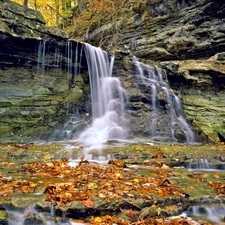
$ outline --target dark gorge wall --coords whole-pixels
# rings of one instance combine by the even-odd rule
[[[70,54],[71,49],[76,49],[80,53],[83,45],[77,42],[68,41],[65,33],[59,30],[46,28],[44,18],[37,12],[9,1],[1,1],[0,8],[0,101],[0,141],[11,141],[22,142],[45,138],[55,129],[63,126],[70,116],[88,110],[84,100],[89,92],[88,85],[87,73],[81,69],[78,71],[84,75],[78,75],[74,77],[75,72],[72,65],[75,56]],[[78,121],[83,119],[78,116]],[[78,59],[80,63],[83,59]]]
[[[90,42],[94,45],[101,45],[103,49],[113,52],[118,60],[117,76],[124,77],[125,83],[132,79],[129,75],[131,72],[126,62],[131,62],[134,55],[141,61],[153,65],[157,65],[162,68],[167,72],[169,84],[181,97],[184,105],[185,112],[190,122],[199,129],[199,133],[205,141],[208,137],[213,140],[219,140],[217,132],[225,132],[225,67],[225,28],[224,24],[225,12],[225,5],[223,1],[215,0],[182,1],[170,0],[147,0],[137,5],[135,2],[130,1],[130,5],[126,15],[114,22],[101,27],[89,34],[82,37],[84,41]],[[132,90],[136,85],[131,82],[127,87],[127,91]],[[125,65],[124,71],[120,69],[121,64]],[[142,115],[139,119],[143,119]]]

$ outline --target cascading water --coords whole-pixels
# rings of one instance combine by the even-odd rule
[[[59,219],[57,220],[55,215],[55,211],[54,207],[52,207],[50,212],[41,212],[34,208],[36,207],[26,207],[25,209],[15,210],[13,210],[7,209],[6,212],[8,216],[7,219],[7,224],[10,225],[32,225],[30,224],[37,225],[80,225],[84,223],[75,223],[73,222],[63,214],[59,221]]]
[[[124,115],[124,111],[126,99],[127,98],[126,93],[122,87],[119,78],[115,77],[112,77],[112,72],[114,60],[113,56],[110,61],[107,53],[99,48],[94,47],[88,44],[85,44],[85,52],[87,60],[89,75],[91,90],[92,109],[92,113],[93,121],[90,127],[87,129],[79,136],[78,141],[83,143],[85,146],[95,148],[101,148],[103,143],[110,139],[125,139],[127,135],[126,125],[126,121]]]
[[[112,77],[112,72],[114,60],[114,56],[110,58],[107,53],[99,48],[94,47],[88,44],[75,44],[69,40],[65,45],[66,48],[65,53],[65,57],[63,57],[64,62],[64,68],[68,74],[68,81],[75,86],[76,75],[81,73],[81,69],[82,59],[85,58],[85,65],[88,69],[89,79],[91,92],[92,120],[92,124],[77,137],[78,133],[76,128],[77,124],[77,116],[75,113],[62,130],[57,130],[51,135],[50,140],[58,140],[62,139],[70,141],[77,141],[83,144],[87,148],[91,146],[96,149],[101,148],[102,144],[108,140],[113,139],[125,139],[127,135],[126,122],[124,115],[124,110],[127,98],[125,90],[121,86],[119,78],[115,77]],[[45,42],[40,44],[39,57],[42,62],[45,57],[43,52]],[[78,128],[78,129],[80,133],[80,128]]]
[[[151,88],[150,93],[151,97],[150,101],[152,106],[150,121],[150,137],[152,141],[159,140],[163,140],[165,137],[168,141],[168,137],[170,137],[170,141],[177,141],[174,133],[176,129],[180,129],[185,135],[187,143],[193,143],[195,140],[193,132],[190,127],[186,121],[181,101],[180,99],[169,86],[165,78],[164,80],[163,75],[157,67],[152,67],[143,63],[138,61],[136,57],[133,57],[133,62],[136,68],[136,74],[139,78],[139,83]],[[164,107],[163,116],[162,111],[159,106]]]
[[[205,204],[207,205],[193,206],[192,206],[184,213],[183,214],[184,216],[188,215],[192,217],[195,217],[206,218],[214,224],[218,224],[223,225],[225,224],[225,216],[224,218],[225,212],[225,205],[223,204],[213,204],[209,205]]]
[[[200,159],[193,159],[187,166],[188,170],[191,171],[209,171],[207,172],[220,171],[225,170],[225,164],[219,160],[215,159],[206,159],[202,158]]]
[[[129,116],[129,112],[125,111],[127,107],[128,98],[125,90],[122,86],[118,77],[113,77],[112,73],[114,62],[114,57],[110,57],[105,51],[85,43],[75,43],[69,41],[64,44],[65,48],[65,53],[60,49],[55,49],[55,55],[56,63],[52,67],[67,70],[69,85],[76,86],[76,76],[82,72],[80,71],[83,66],[88,67],[89,80],[91,89],[92,123],[86,130],[82,131],[84,124],[79,125],[79,118],[84,118],[76,113],[70,119],[63,129],[54,132],[50,140],[60,140],[77,141],[81,143],[87,148],[101,148],[103,144],[108,140],[125,140],[128,136],[132,137],[135,126],[132,129],[128,130],[129,125],[127,120]],[[183,142],[194,143],[195,139],[192,131],[186,120],[180,98],[174,92],[169,86],[165,74],[160,71],[157,67],[150,66],[140,62],[133,56],[133,63],[136,68],[136,77],[138,77],[140,90],[144,85],[144,91],[149,100],[148,105],[151,105],[148,114],[150,114],[149,123],[146,127],[145,133],[149,132],[149,137],[151,141],[166,142],[170,141],[175,142]],[[46,59],[50,52],[45,45],[46,42],[41,42],[39,49],[39,61],[41,67],[46,66]],[[136,123],[138,127],[138,118]],[[81,132],[78,138],[78,132]]]

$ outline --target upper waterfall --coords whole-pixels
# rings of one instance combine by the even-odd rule
[[[112,77],[112,72],[114,60],[114,57],[109,58],[108,54],[104,51],[99,48],[94,47],[88,44],[85,44],[85,52],[87,60],[89,75],[91,91],[92,112],[92,116],[93,120],[91,125],[79,136],[78,140],[86,145],[90,146],[99,147],[105,142],[110,139],[123,139],[127,138],[127,131],[125,115],[125,106],[127,98],[125,90],[122,87],[119,78],[116,77]]]

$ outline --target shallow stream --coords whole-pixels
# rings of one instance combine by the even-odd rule
[[[130,210],[136,212],[140,219],[144,212],[149,211],[146,217],[163,217],[168,218],[180,215],[187,219],[191,217],[197,221],[200,219],[206,221],[210,224],[223,224],[225,213],[224,201],[225,173],[224,169],[225,149],[224,145],[180,145],[176,144],[162,145],[151,143],[139,144],[112,142],[102,148],[101,152],[93,150],[88,156],[84,155],[83,148],[73,143],[52,143],[24,145],[6,144],[0,146],[1,152],[0,160],[1,184],[0,200],[1,210],[1,224],[19,225],[38,224],[57,225],[86,223],[93,217],[103,216],[120,217],[129,222],[132,218]],[[69,201],[64,205],[60,205],[57,199],[53,202],[46,196],[47,188],[52,187],[56,188],[62,188],[56,185],[68,185],[68,191],[73,180],[67,173],[75,173],[74,180],[78,176],[75,172],[84,163],[89,173],[87,187],[81,186],[77,189],[79,195],[88,189],[89,193],[95,193],[92,207],[78,198],[74,201]],[[113,184],[117,188],[104,190],[103,187]],[[113,170],[106,176],[113,176],[106,178],[103,172],[109,169]],[[60,175],[50,176],[58,171]],[[101,180],[96,173],[101,173]],[[47,172],[40,172],[43,168]],[[83,174],[82,180],[87,175]],[[61,193],[65,192],[64,188]]]

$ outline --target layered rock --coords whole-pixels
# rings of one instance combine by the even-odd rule
[[[205,134],[203,139],[208,136],[211,139],[218,140],[217,132],[224,132],[225,128],[224,124],[225,118],[224,97],[225,99],[224,85],[225,67],[224,62],[225,40],[224,18],[225,14],[225,4],[221,1],[189,1],[157,0],[153,1],[147,0],[132,8],[122,19],[103,27],[83,37],[83,40],[90,42],[96,45],[103,43],[102,47],[111,51],[117,56],[118,60],[123,60],[125,66],[130,59],[134,55],[142,61],[151,65],[158,65],[167,71],[170,86],[182,96],[185,111],[188,118],[199,130],[199,134]],[[118,77],[121,71],[117,70]],[[102,38],[107,37],[103,41]]]
[[[197,126],[201,130],[200,135],[203,132],[213,140],[219,140],[218,132],[224,131],[225,119],[225,91],[224,93],[225,85],[224,79],[225,65],[225,61],[221,60],[219,61],[217,57],[213,57],[207,60],[190,60],[167,62],[161,63],[167,69],[168,77],[171,83],[171,86],[176,89],[181,93],[184,106],[185,106],[185,111],[189,119],[192,120],[194,126]],[[222,53],[217,55],[224,54]]]
[[[225,5],[219,1],[184,1],[164,0],[146,1],[139,4],[131,1],[126,15],[121,19],[106,25],[83,37],[84,40],[98,46],[103,43],[102,47],[116,55],[115,62],[114,75],[120,76],[123,85],[126,89],[130,100],[127,109],[130,125],[131,136],[149,137],[149,119],[152,113],[152,109],[149,100],[149,87],[137,84],[132,61],[133,55],[145,63],[152,65],[157,65],[165,71],[170,85],[182,98],[185,110],[189,123],[199,130],[203,141],[218,140],[217,132],[223,133],[225,117],[224,100],[224,72],[225,30],[223,24]],[[0,127],[1,141],[27,141],[47,137],[54,129],[63,128],[69,117],[74,116],[73,120],[67,126],[73,125],[73,132],[78,132],[84,126],[83,122],[90,118],[85,115],[90,112],[89,87],[89,82],[85,59],[81,58],[82,43],[72,41],[68,41],[66,34],[58,29],[46,27],[44,19],[38,12],[8,1],[2,1],[0,7],[0,36],[1,40],[0,51],[0,103],[1,107],[0,116]],[[167,110],[163,101],[158,95],[159,108],[164,116]],[[73,51],[77,51],[80,65],[71,66],[75,56]],[[69,53],[72,48],[72,59]],[[183,136],[178,131],[176,135]]]
[[[1,39],[0,52],[0,141],[13,141],[22,142],[45,137],[53,130],[63,125],[70,115],[83,110],[87,107],[83,101],[85,97],[84,93],[89,91],[85,86],[85,78],[87,83],[85,72],[80,70],[84,76],[78,75],[74,79],[74,71],[71,66],[70,68],[72,57],[66,57],[69,50],[77,48],[78,52],[82,47],[82,44],[77,42],[68,42],[66,33],[55,28],[49,28],[45,26],[45,22],[41,14],[34,10],[19,5],[13,2],[7,1],[1,1],[0,8],[0,39]]]

